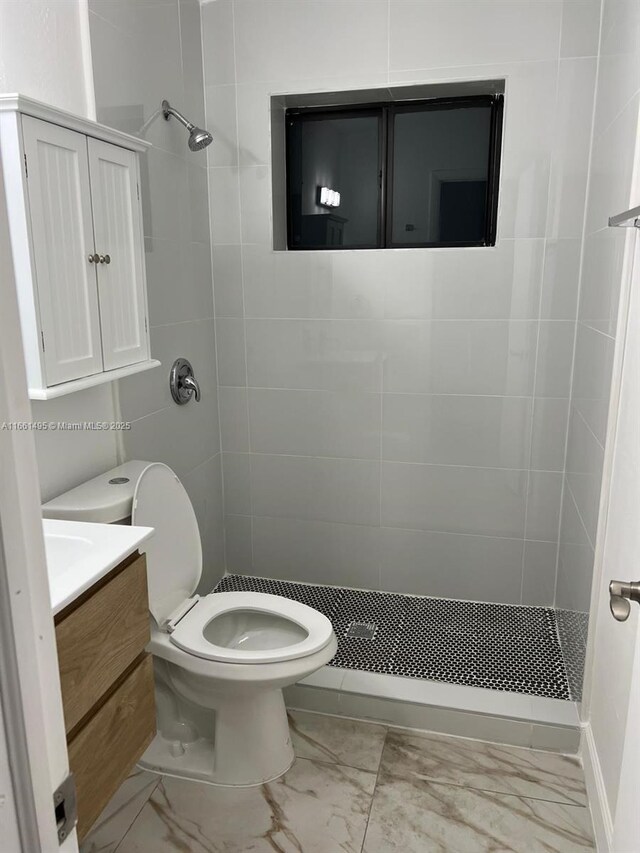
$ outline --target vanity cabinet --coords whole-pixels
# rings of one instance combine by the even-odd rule
[[[7,202],[30,397],[34,399],[49,399],[159,365],[150,356],[138,155],[148,146],[141,140],[19,96],[0,96],[0,147]]]
[[[145,557],[135,553],[55,617],[56,638],[70,767],[75,779],[78,807],[78,835],[82,839],[154,737],[156,728],[153,670],[152,659],[144,650],[149,640],[149,619]]]

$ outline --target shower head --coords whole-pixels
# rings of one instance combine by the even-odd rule
[[[169,120],[171,116],[175,117],[189,132],[188,145],[191,151],[198,151],[208,146],[213,140],[212,135],[206,130],[198,127],[189,121],[178,111],[170,106],[168,100],[163,100],[162,105],[162,110],[165,120]]]
[[[188,145],[191,151],[198,151],[208,146],[213,140],[212,135],[205,129],[194,127],[190,132],[188,141]]]

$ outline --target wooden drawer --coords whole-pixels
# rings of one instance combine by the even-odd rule
[[[136,555],[107,576],[102,585],[92,587],[87,594],[56,617],[56,634],[66,732],[71,732],[98,701],[143,652],[150,637],[145,556]]]
[[[75,777],[78,802],[78,832],[80,839],[86,834],[153,738],[156,730],[153,667],[151,655],[144,655],[105,702],[71,740],[68,745],[70,767]]]

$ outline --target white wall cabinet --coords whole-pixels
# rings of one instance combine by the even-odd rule
[[[105,251],[105,261],[96,264],[102,332],[103,369],[110,370],[142,361],[148,357],[148,341],[144,276],[143,234],[137,168],[137,156],[133,152],[93,138],[88,138],[89,171],[93,204],[93,220],[95,244],[99,252]]]
[[[91,194],[87,150],[87,136],[25,115],[22,122],[31,225],[34,267],[40,313],[41,343],[47,384],[52,386],[101,372],[103,368],[96,264],[87,262],[94,254]]]
[[[19,96],[0,96],[0,154],[7,192],[7,201],[30,396],[34,399],[50,399],[159,365],[150,358],[138,154],[148,146],[143,141]]]

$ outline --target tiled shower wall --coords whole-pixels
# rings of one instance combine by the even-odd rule
[[[604,0],[593,136],[592,162],[585,223],[584,252],[578,318],[560,543],[556,605],[560,608],[559,621],[583,625],[581,638],[567,628],[569,654],[584,656],[587,616],[589,609],[605,441],[625,241],[633,238],[628,230],[607,227],[608,217],[638,204],[637,185],[638,163],[637,144],[640,116],[640,5],[619,0]],[[591,699],[596,703],[609,701],[604,694]]]
[[[402,592],[536,605],[553,605],[583,219],[596,65],[599,2],[577,2],[412,2],[408,0],[217,0],[202,6],[207,125],[217,139],[208,154],[225,510],[226,560],[228,571]],[[507,87],[497,247],[488,249],[309,252],[272,251],[269,104],[270,94],[505,77]]]
[[[160,360],[163,366],[119,382],[119,394],[122,419],[132,422],[132,431],[125,433],[125,457],[168,463],[181,478],[195,507],[202,536],[204,559],[202,589],[209,591],[224,571],[221,461],[219,436],[206,157],[204,152],[191,153],[187,146],[187,132],[175,121],[165,122],[159,110],[164,97],[198,124],[204,124],[204,97],[199,6],[197,0],[89,0],[91,41],[98,121],[146,138],[154,145],[142,158],[142,188],[152,356]],[[179,407],[171,399],[168,384],[169,367],[179,355],[191,360],[202,390],[202,401]]]

